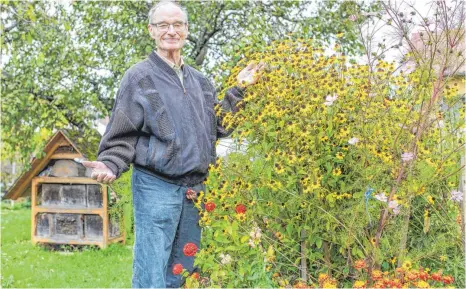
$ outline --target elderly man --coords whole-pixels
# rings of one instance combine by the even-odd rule
[[[149,13],[149,34],[155,41],[157,49],[146,59],[131,67],[124,75],[118,92],[110,121],[99,147],[98,161],[82,163],[93,170],[93,178],[102,183],[111,183],[133,164],[132,187],[136,235],[134,251],[132,286],[136,288],[165,287],[178,287],[182,285],[181,270],[193,271],[194,256],[200,244],[201,231],[198,224],[199,213],[192,203],[199,192],[205,189],[203,182],[207,176],[209,164],[216,162],[215,144],[216,138],[228,135],[229,131],[222,127],[214,112],[214,106],[217,102],[214,87],[201,73],[183,62],[181,51],[188,34],[188,20],[186,11],[176,3],[164,1],[154,6]],[[240,86],[229,89],[220,105],[225,110],[237,111],[236,103],[243,98],[244,87],[256,83],[263,66],[251,64],[237,75]]]

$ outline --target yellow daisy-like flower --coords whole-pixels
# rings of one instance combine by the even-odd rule
[[[235,218],[241,222],[244,222],[246,219],[246,214],[237,214],[236,213]]]
[[[325,142],[329,140],[330,139],[326,136],[323,136],[320,138],[321,142]]]
[[[412,262],[408,260],[406,261],[402,264],[402,268],[407,271],[411,269],[412,267]]]
[[[435,203],[435,198],[430,195],[427,197],[427,200],[429,204],[434,205]]]
[[[310,185],[309,189],[312,190],[313,190],[317,189],[321,187],[320,181],[318,180],[314,180]]]
[[[275,166],[275,170],[278,174],[282,174],[284,171],[283,165],[282,167],[280,164],[276,163]]]
[[[336,154],[336,158],[339,160],[342,160],[343,159],[345,155],[343,153],[339,152]]]
[[[332,172],[333,175],[336,176],[340,176],[342,172],[340,168],[335,168]]]

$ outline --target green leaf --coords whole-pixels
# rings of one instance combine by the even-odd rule
[[[316,246],[319,250],[322,246],[322,242],[323,243],[322,239],[318,238],[316,240]]]

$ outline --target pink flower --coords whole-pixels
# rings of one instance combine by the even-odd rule
[[[348,18],[350,21],[355,22],[357,20],[357,16],[353,14],[354,15],[350,15]]]
[[[463,193],[460,191],[459,191],[453,190],[455,191],[451,191],[451,195],[450,200],[458,202],[461,202],[463,199]]]
[[[380,201],[385,202],[387,201],[387,198],[384,193],[380,193],[376,195],[375,194],[374,198]]]
[[[389,201],[388,206],[389,209],[393,209],[393,213],[396,215],[398,215],[400,211],[400,207],[397,201],[395,200],[391,200],[393,201]]]
[[[326,102],[325,100],[324,105],[329,106],[330,106],[334,103],[333,102],[339,97],[335,94],[331,95],[326,96]]]
[[[406,152],[402,154],[401,157],[403,162],[407,162],[411,161],[414,157],[414,154],[410,152]]]
[[[354,137],[352,137],[352,138],[348,140],[348,143],[352,145],[354,145],[360,140],[358,138]]]

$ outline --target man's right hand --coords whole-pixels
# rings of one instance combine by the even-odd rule
[[[96,161],[82,161],[82,165],[86,167],[86,168],[90,168],[92,169],[92,173],[91,178],[95,180],[97,180],[97,182],[107,184],[111,184],[116,178],[115,174],[102,162]]]

